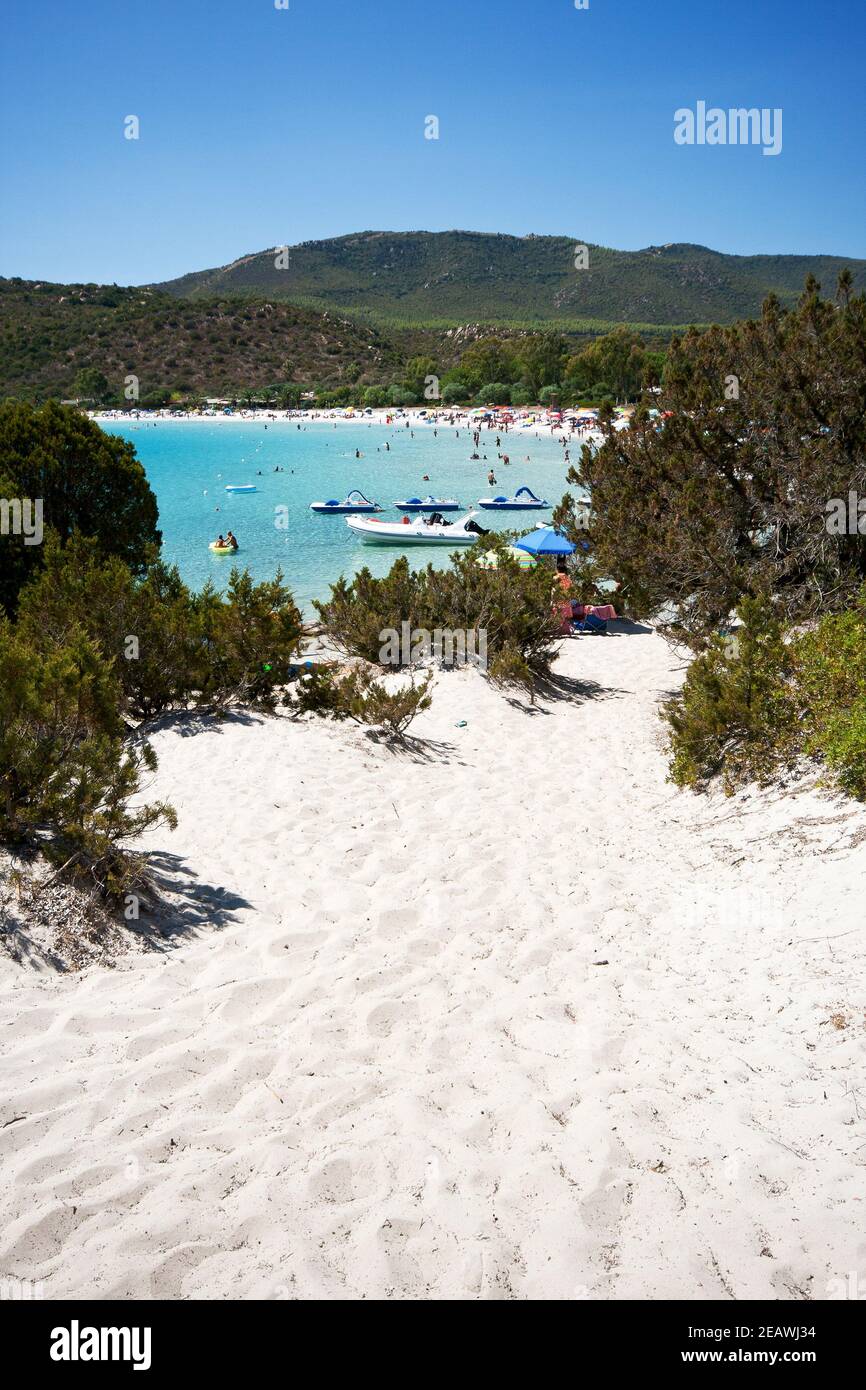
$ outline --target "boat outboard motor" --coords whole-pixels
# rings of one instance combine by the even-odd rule
[[[465,530],[470,531],[480,536],[483,536],[489,534],[489,529],[482,528],[475,520],[469,520],[465,526]]]

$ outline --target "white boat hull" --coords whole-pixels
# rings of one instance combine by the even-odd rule
[[[404,512],[413,513],[455,512],[461,510],[459,501],[452,499],[435,499],[411,500],[397,501],[393,505]]]
[[[512,497],[498,496],[478,499],[477,505],[484,510],[516,511],[550,509],[550,503],[545,499],[537,497],[528,487],[524,486]]]
[[[347,518],[346,525],[366,544],[402,546],[422,546],[441,545],[453,548],[474,543],[479,537],[477,532],[464,529],[472,518],[471,514],[448,525],[430,525],[420,520],[408,523],[381,522],[372,518]]]

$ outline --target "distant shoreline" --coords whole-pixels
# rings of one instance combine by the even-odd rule
[[[545,409],[525,410],[511,414],[510,418],[456,411],[423,412],[421,407],[391,411],[383,408],[347,413],[342,410],[308,411],[282,411],[263,408],[213,412],[129,411],[88,411],[88,416],[97,423],[173,424],[197,422],[227,424],[245,423],[292,424],[302,427],[312,424],[353,425],[366,424],[373,426],[400,428],[427,428],[465,430],[489,429],[511,434],[533,433],[540,437],[587,438],[594,432],[598,409],[569,410],[560,417]],[[620,408],[620,424],[625,425],[630,417],[632,407]],[[572,428],[577,419],[588,423]]]

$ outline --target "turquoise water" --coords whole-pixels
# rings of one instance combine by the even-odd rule
[[[312,598],[326,598],[330,583],[367,565],[375,576],[384,575],[402,551],[396,547],[365,546],[346,526],[344,517],[318,515],[309,510],[310,502],[344,497],[355,487],[387,507],[381,518],[396,521],[401,514],[392,504],[396,498],[427,495],[454,496],[467,507],[490,492],[512,494],[524,483],[556,505],[566,489],[564,451],[561,443],[526,430],[501,434],[501,450],[511,457],[507,467],[497,458],[496,432],[481,430],[480,461],[469,461],[473,448],[470,431],[451,427],[410,429],[357,422],[313,422],[298,430],[296,421],[242,422],[104,422],[101,428],[132,441],[158,499],[164,559],[177,564],[184,580],[196,590],[209,578],[219,587],[226,583],[233,560],[210,553],[207,543],[231,528],[241,544],[235,562],[258,579],[272,578],[280,567],[299,605],[309,613]],[[549,511],[504,514],[480,513],[478,520],[485,528],[529,530],[552,515]],[[449,564],[446,547],[412,547],[408,553],[413,567]],[[256,484],[255,494],[234,495],[224,492],[226,484]],[[487,471],[492,464],[498,481],[494,490],[487,486]],[[571,446],[571,458],[576,461],[580,447]],[[277,527],[278,507],[286,526]]]

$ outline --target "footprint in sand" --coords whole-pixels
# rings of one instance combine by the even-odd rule
[[[417,1011],[415,1006],[395,1001],[387,1001],[378,1005],[368,1014],[366,1022],[368,1031],[375,1037],[388,1038],[402,1024],[414,1021]]]
[[[418,912],[413,908],[388,910],[380,913],[376,921],[376,930],[378,934],[388,940],[403,938],[418,929]]]
[[[369,1196],[376,1190],[375,1174],[371,1163],[358,1165],[348,1158],[334,1158],[324,1163],[309,1179],[308,1190],[310,1198],[315,1202],[333,1205],[344,1205]]]

